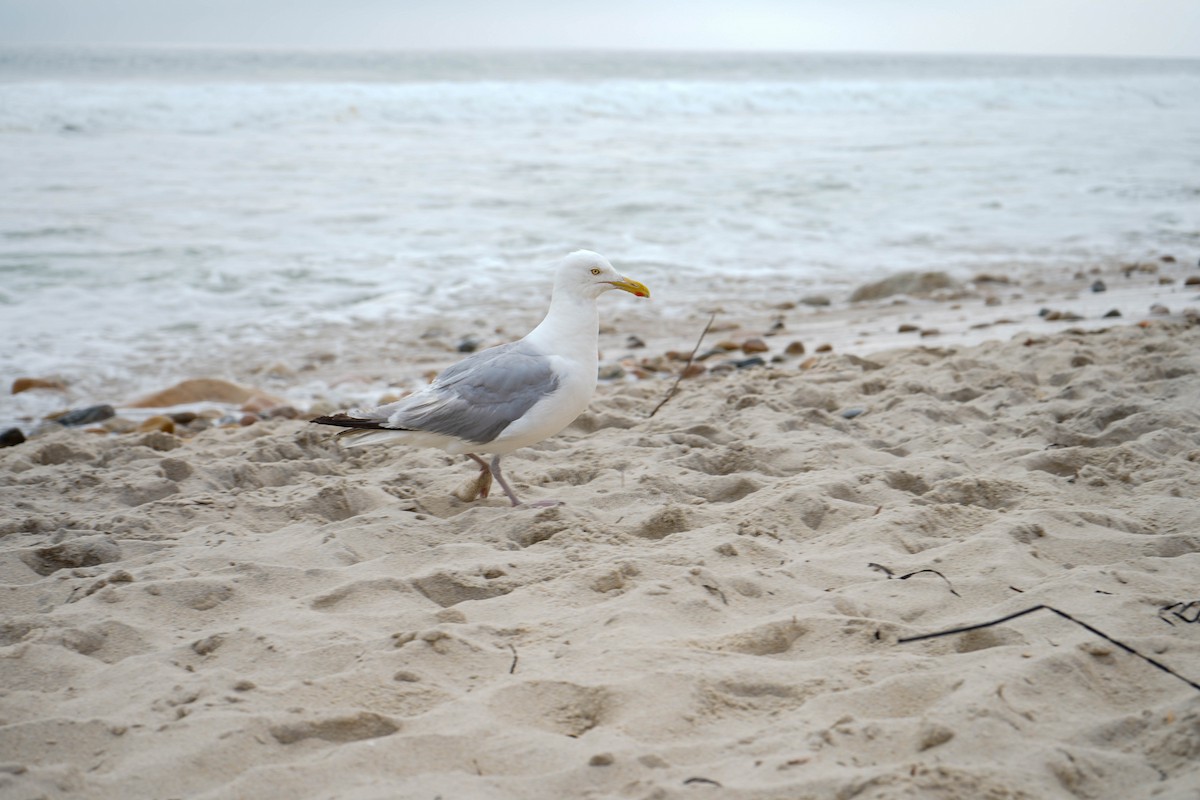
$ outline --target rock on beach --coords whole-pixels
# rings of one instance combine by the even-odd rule
[[[851,302],[857,302],[877,300],[897,295],[928,295],[939,290],[954,289],[960,288],[960,284],[944,272],[936,271],[910,271],[895,274],[878,281],[862,285],[853,292],[849,298]]]

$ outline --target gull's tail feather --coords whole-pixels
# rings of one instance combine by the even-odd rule
[[[379,429],[347,429],[337,434],[336,438],[343,447],[354,447],[400,441],[405,442],[411,434],[411,432],[401,430]]]
[[[380,420],[355,417],[342,412],[333,415],[316,417],[310,421],[319,424],[358,429],[383,429],[384,427]]]
[[[406,430],[386,427],[381,420],[363,418],[340,412],[333,415],[314,418],[313,423],[340,427],[345,429],[337,434],[337,438],[343,446],[352,447],[406,440],[413,432]]]

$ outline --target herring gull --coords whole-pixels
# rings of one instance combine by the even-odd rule
[[[358,446],[393,442],[441,449],[453,455],[465,454],[480,465],[480,475],[468,498],[487,497],[493,477],[514,506],[522,504],[499,470],[501,456],[558,434],[585,410],[596,388],[598,364],[598,297],[605,292],[618,289],[649,298],[649,289],[641,283],[619,274],[603,256],[583,249],[567,256],[558,266],[548,312],[540,324],[520,340],[480,351],[446,369],[430,384],[404,399],[372,409],[359,409],[313,419],[316,423],[346,428],[337,436],[344,446]],[[480,457],[480,453],[493,455],[490,464]]]

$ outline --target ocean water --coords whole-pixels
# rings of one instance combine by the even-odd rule
[[[176,49],[5,49],[0,57],[0,377],[59,375],[77,385],[154,389],[165,376],[188,377],[187,352],[265,346],[312,322],[428,318],[489,303],[528,304],[549,279],[544,265],[573,248],[593,248],[655,287],[656,308],[673,314],[716,286],[838,288],[901,269],[944,269],[955,273],[1106,264],[1167,253],[1194,260],[1200,250],[1200,61],[771,54],[525,53],[367,53]]]

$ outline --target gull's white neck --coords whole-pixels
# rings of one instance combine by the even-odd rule
[[[563,291],[554,291],[548,311],[542,322],[526,336],[526,340],[546,352],[556,353],[581,362],[594,364],[597,360],[599,320],[596,298]]]

